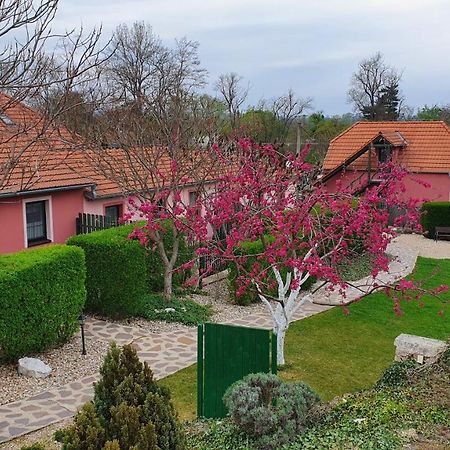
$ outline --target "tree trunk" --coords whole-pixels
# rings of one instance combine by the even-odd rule
[[[274,331],[277,336],[277,365],[285,365],[284,346],[286,333],[289,326],[289,322],[286,318],[284,314],[283,308],[279,304],[273,318],[275,323],[274,324]]]
[[[173,291],[172,290],[172,283],[173,273],[171,268],[169,267],[165,267],[164,274],[164,288],[163,297],[166,302],[168,302],[171,300]]]

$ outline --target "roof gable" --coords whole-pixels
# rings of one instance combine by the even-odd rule
[[[381,135],[395,147],[403,148],[404,150],[398,153],[398,162],[405,165],[409,170],[415,172],[446,173],[450,172],[450,130],[444,122],[438,121],[433,122],[423,121],[403,122],[358,122],[349,127],[331,141],[323,166],[325,170],[333,170],[373,141],[376,137]]]

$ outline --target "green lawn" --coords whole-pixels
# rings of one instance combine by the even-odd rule
[[[401,333],[409,333],[445,340],[450,334],[450,293],[442,294],[440,300],[427,295],[421,299],[426,304],[422,308],[415,302],[402,304],[404,315],[399,317],[393,313],[392,302],[381,292],[366,297],[360,302],[349,306],[350,313],[347,317],[339,307],[323,313],[291,324],[286,338],[286,356],[287,366],[280,370],[280,376],[286,380],[305,380],[326,400],[348,392],[354,392],[371,386],[393,359],[395,349],[393,343],[395,337]],[[194,419],[196,412],[196,366],[194,365],[161,381],[171,389],[174,401],[182,419]],[[450,283],[450,260],[439,260],[419,258],[413,276],[419,280],[426,280],[423,287],[429,288]],[[437,315],[440,310],[445,311],[443,316]],[[447,303],[441,302],[443,297]]]

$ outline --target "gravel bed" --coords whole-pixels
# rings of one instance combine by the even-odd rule
[[[450,259],[450,241],[446,240],[441,240],[435,241],[418,234],[401,234],[394,239],[394,241],[401,246],[415,250],[418,254],[420,256],[437,259]]]
[[[210,320],[211,322],[224,323],[239,319],[265,310],[265,306],[260,302],[247,306],[241,306],[230,302],[226,279],[208,285],[203,288],[204,294],[193,294],[189,297],[200,304],[212,306],[213,311],[213,315]],[[124,325],[138,327],[150,333],[157,333],[191,329],[194,327],[181,324],[161,321],[150,321],[143,318],[130,318],[119,322]]]
[[[40,443],[44,445],[46,450],[60,450],[63,446],[53,439],[53,434],[59,429],[67,427],[72,423],[72,419],[66,419],[25,435],[4,443],[0,445],[0,450],[20,450],[24,446],[29,446],[35,443]]]
[[[27,355],[31,357],[36,357],[40,359],[50,366],[53,370],[50,376],[44,379],[37,379],[19,375],[17,371],[17,364],[0,365],[0,404],[10,403],[17,400],[35,395],[49,389],[60,386],[97,372],[108,348],[108,343],[102,341],[86,338],[86,344],[89,350],[88,355],[81,355],[81,339],[79,335],[75,335],[69,342],[58,348],[51,349],[44,353],[36,355]]]

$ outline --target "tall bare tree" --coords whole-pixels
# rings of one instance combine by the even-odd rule
[[[90,78],[95,79],[95,71],[101,64],[104,59],[99,43],[101,30],[94,30],[87,33],[82,30],[73,30],[62,34],[54,34],[51,29],[51,25],[57,11],[58,0],[7,0],[0,3],[0,36],[4,43],[0,51],[0,108],[3,118],[0,133],[0,189],[21,190],[29,189],[39,178],[39,168],[48,161],[52,150],[51,142],[60,133],[55,125],[58,117],[67,109],[66,94]],[[31,111],[27,115],[17,114],[16,106],[20,101],[40,103],[39,99],[55,89],[61,93],[58,103],[46,114],[36,114]],[[47,52],[52,46],[54,51]],[[64,135],[67,142],[69,135]]]
[[[241,112],[241,108],[247,98],[249,90],[249,83],[245,87],[242,83],[243,77],[233,72],[220,75],[219,78],[215,84],[215,88],[219,93],[227,108],[232,129],[236,129]]]
[[[383,55],[378,52],[369,58],[362,60],[359,64],[357,72],[354,73],[351,79],[350,87],[347,94],[349,102],[353,104],[356,112],[358,112],[369,120],[383,120],[391,105],[386,104],[387,92],[394,90],[398,91],[398,87],[401,80],[401,74],[394,68],[385,63]],[[397,96],[395,100],[397,104],[401,103],[401,98],[397,91]]]
[[[206,71],[201,67],[198,55],[198,43],[185,39],[176,40],[172,47],[164,46],[148,25],[139,23],[130,28],[120,25],[112,42],[120,43],[121,49],[111,57],[109,67],[103,74],[105,87],[114,89],[119,95],[111,96],[95,126],[92,142],[97,142],[96,151],[90,153],[92,164],[98,172],[118,185],[124,194],[135,199],[133,206],[138,214],[143,212],[138,210],[142,204],[151,205],[145,210],[157,213],[158,218],[171,220],[173,226],[166,229],[148,229],[148,246],[159,253],[164,267],[164,297],[169,300],[172,294],[172,278],[179,259],[180,242],[184,237],[185,226],[179,219],[179,210],[191,207],[190,202],[196,202],[210,181],[215,161],[208,157],[209,152],[204,148],[212,145],[217,134],[219,114],[210,114],[214,109],[211,100],[203,95],[201,90],[205,83]],[[185,186],[189,186],[190,198],[180,198]],[[147,44],[152,42],[151,51],[147,53]],[[129,61],[139,61],[136,65],[130,66]]]

